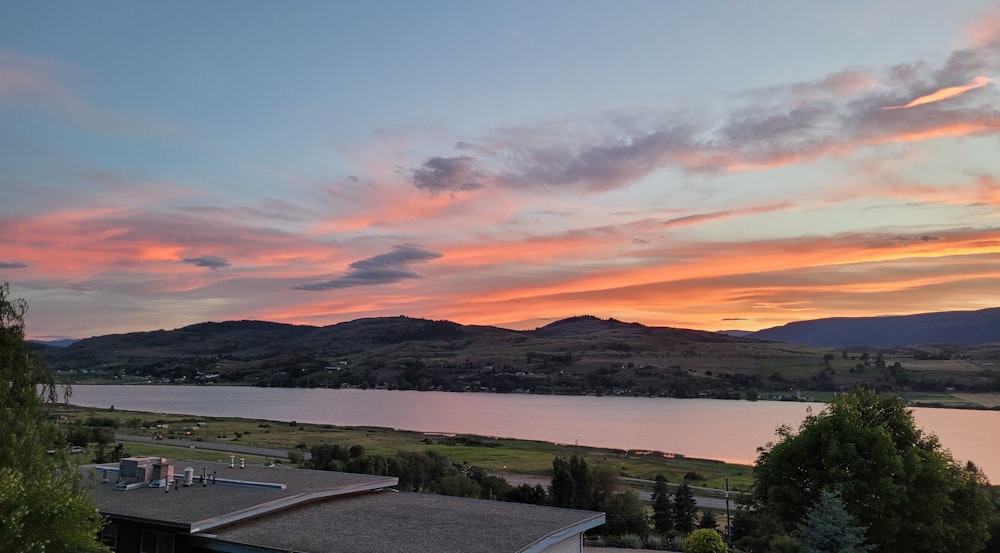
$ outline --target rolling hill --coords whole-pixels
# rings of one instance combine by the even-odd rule
[[[406,317],[368,318],[322,327],[255,321],[206,322],[176,329],[92,337],[61,348],[36,344],[32,346],[63,379],[74,382],[219,383],[303,387],[380,387],[400,389],[588,394],[623,393],[637,395],[734,398],[791,393],[796,390],[836,391],[860,384],[888,390],[946,391],[1000,391],[1000,375],[994,366],[1000,359],[1000,344],[986,345],[937,344],[886,348],[832,341],[837,346],[797,344],[779,340],[797,336],[762,331],[750,337],[685,329],[658,327],[585,316],[561,320],[528,332]],[[824,321],[819,331],[849,336],[853,319]],[[971,312],[969,320],[988,321],[989,313]],[[923,326],[897,324],[892,328],[927,328]],[[923,319],[955,322],[954,317]]]

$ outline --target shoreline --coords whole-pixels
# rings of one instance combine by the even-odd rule
[[[98,382],[87,382],[78,381],[57,383],[58,387],[79,385],[94,386],[149,386],[206,388],[217,387],[235,388],[318,389],[341,390],[346,389],[366,391],[373,390],[383,391],[432,392],[463,394],[484,394],[570,397],[617,397],[685,400],[683,399],[713,400],[724,402],[740,401],[755,402],[828,403],[830,398],[839,392],[800,391],[790,392],[788,396],[777,397],[777,393],[756,399],[736,398],[652,396],[632,394],[548,394],[531,392],[463,391],[455,391],[444,389],[412,390],[404,389],[350,387],[273,387],[242,384],[153,382],[149,381],[135,382],[104,381]],[[909,408],[947,409],[981,411],[1000,411],[1000,393],[933,394],[922,392],[885,392],[896,394],[903,398]]]

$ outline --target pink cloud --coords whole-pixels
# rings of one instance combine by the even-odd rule
[[[939,89],[931,93],[919,97],[904,105],[888,106],[880,108],[884,110],[906,109],[941,101],[957,97],[969,91],[986,86],[994,82],[994,79],[982,76],[978,76],[965,85],[947,87]]]

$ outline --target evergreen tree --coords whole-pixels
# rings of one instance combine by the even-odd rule
[[[840,498],[836,493],[825,490],[820,493],[819,500],[807,513],[796,529],[801,553],[865,553],[873,547],[865,544],[864,529],[855,525],[853,520]]]
[[[26,301],[8,299],[9,284],[0,284],[0,413],[0,500],[0,549],[16,553],[41,551],[98,553],[110,551],[97,541],[97,535],[103,525],[100,515],[81,486],[79,476],[64,453],[49,455],[46,451],[64,443],[59,428],[49,421],[44,401],[55,401],[58,396],[51,372],[24,348],[24,316]]]
[[[673,530],[672,503],[666,478],[661,474],[656,475],[652,496],[653,522],[655,530],[662,534],[668,534]]]
[[[707,510],[703,510],[702,515],[699,521],[699,529],[708,529],[717,530],[718,526],[718,523],[715,516]]]
[[[697,505],[692,491],[685,481],[677,489],[674,496],[673,507],[673,517],[674,529],[683,535],[690,534],[695,528],[695,521],[697,517]]]

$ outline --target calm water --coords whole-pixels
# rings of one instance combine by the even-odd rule
[[[235,417],[352,426],[372,426],[429,432],[464,433],[623,449],[652,449],[695,457],[750,463],[756,458],[756,448],[774,439],[777,426],[784,424],[797,428],[809,409],[822,410],[823,404],[654,398],[610,397],[360,390],[297,389],[242,387],[146,386],[98,386],[74,385],[71,403],[91,407],[224,417]],[[973,460],[995,481],[1000,478],[1000,440],[996,440],[996,429],[1000,424],[1000,412],[914,408],[916,423],[926,432],[936,434],[959,461]]]

